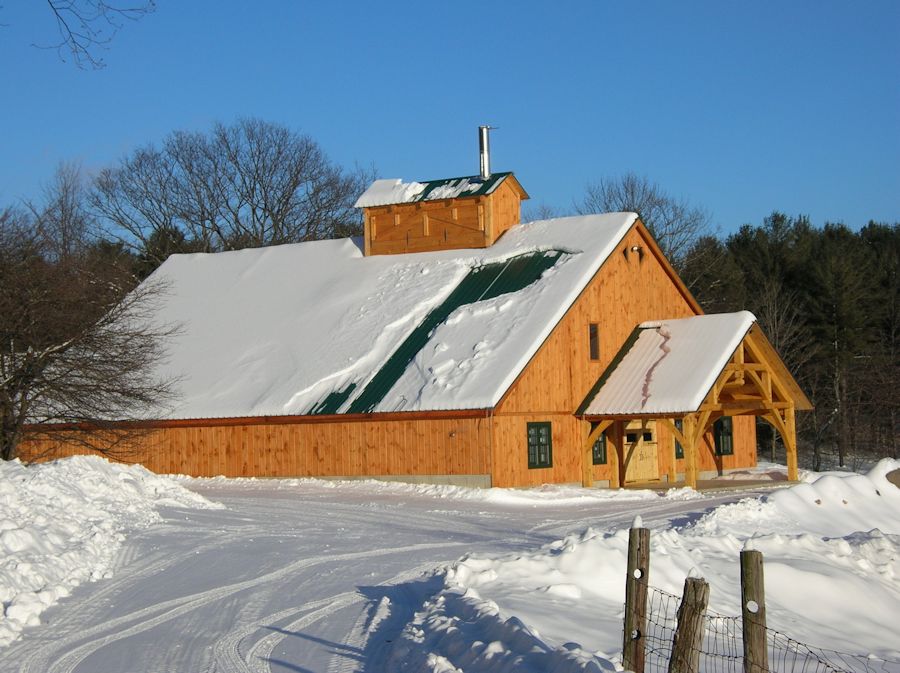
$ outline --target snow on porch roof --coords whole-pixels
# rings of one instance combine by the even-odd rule
[[[162,324],[182,326],[168,346],[168,360],[157,368],[156,376],[177,379],[178,402],[172,410],[152,410],[150,418],[185,419],[342,413],[493,408],[637,218],[633,213],[617,213],[539,221],[515,226],[490,248],[364,257],[359,242],[347,238],[211,254],[172,255],[151,278],[168,288],[154,319]],[[478,289],[486,277],[501,270],[504,275],[489,288]],[[396,357],[405,348],[410,360]]]
[[[697,410],[736,349],[756,320],[752,312],[742,312],[704,315],[685,318],[641,323],[601,379],[599,389],[579,413],[588,416],[606,416],[693,412]]]

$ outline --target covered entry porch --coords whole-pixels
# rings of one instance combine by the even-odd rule
[[[585,424],[582,452],[582,485],[593,486],[598,453],[602,451],[608,466],[609,484],[613,489],[638,482],[666,481],[674,484],[681,472],[684,484],[696,488],[701,478],[701,463],[710,464],[709,453],[721,474],[724,456],[733,454],[735,443],[752,444],[740,468],[755,465],[755,417],[762,418],[774,427],[786,445],[788,479],[797,480],[796,412],[813,408],[751,315],[748,311],[643,323],[633,333],[576,414]],[[659,441],[659,436],[670,437],[675,441]]]

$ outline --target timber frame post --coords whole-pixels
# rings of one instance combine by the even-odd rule
[[[624,425],[622,421],[615,421],[612,426],[612,436],[607,438],[610,440],[607,445],[608,449],[607,456],[609,465],[610,481],[610,488],[621,488],[624,480],[622,471],[624,463]]]
[[[595,424],[591,423],[591,429],[586,439],[582,452],[582,486],[588,488],[593,486],[593,445],[600,437],[603,432],[613,424],[613,421],[607,419]]]
[[[702,438],[708,428],[711,414],[708,410],[703,412],[686,414],[683,418],[682,431],[678,430],[671,419],[663,419],[682,446],[684,454],[685,467],[684,476],[685,485],[696,489],[699,475],[699,445]],[[673,449],[673,467],[674,465],[674,447]]]

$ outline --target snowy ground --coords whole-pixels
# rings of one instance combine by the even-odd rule
[[[900,491],[883,477],[899,463],[883,462],[868,476],[827,475],[815,481],[779,491],[694,493],[683,489],[665,494],[553,488],[511,491],[306,480],[173,480],[92,459],[72,459],[36,468],[0,464],[0,671],[75,673],[187,671],[385,671],[612,670],[620,650],[626,530],[637,513],[653,531],[650,584],[677,594],[692,568],[710,580],[712,609],[737,614],[737,555],[748,539],[765,554],[769,622],[798,640],[833,649],[900,659]]]

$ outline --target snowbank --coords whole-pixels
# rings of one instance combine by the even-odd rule
[[[197,508],[213,508],[219,506],[187,490],[173,480],[153,474],[143,467],[114,464],[97,457],[80,456],[27,467],[19,462],[0,462],[0,646],[10,644],[26,626],[40,624],[39,615],[81,583],[107,577],[116,554],[128,531],[148,527],[161,519],[155,508],[162,505]]]
[[[711,587],[710,609],[725,614],[740,614],[738,554],[748,542],[764,554],[768,625],[810,645],[900,661],[896,629],[900,606],[900,490],[884,476],[900,466],[898,461],[884,460],[867,475],[826,475],[772,494],[724,506],[678,528],[654,531],[651,537],[650,585],[680,596],[685,579],[692,571],[706,578]],[[400,670],[446,671],[515,670],[611,670],[621,659],[621,637],[628,530],[605,532],[590,529],[527,554],[496,558],[464,557],[447,572],[444,591],[425,605],[404,633],[398,651],[428,652],[429,660]],[[537,638],[537,645],[520,648],[516,641]],[[541,653],[539,659],[522,659],[522,652]]]
[[[448,485],[381,481],[373,479],[328,479],[314,478],[270,479],[214,477],[210,478],[196,478],[183,475],[172,475],[174,479],[212,484],[226,484],[231,488],[236,487],[254,488],[264,485],[267,490],[289,490],[301,487],[372,495],[421,497],[425,498],[489,503],[514,507],[555,507],[592,504],[609,501],[686,500],[703,499],[703,494],[689,488],[672,488],[661,494],[651,490],[599,489],[585,489],[579,486],[548,484],[538,487],[518,489],[508,488],[476,488]]]

